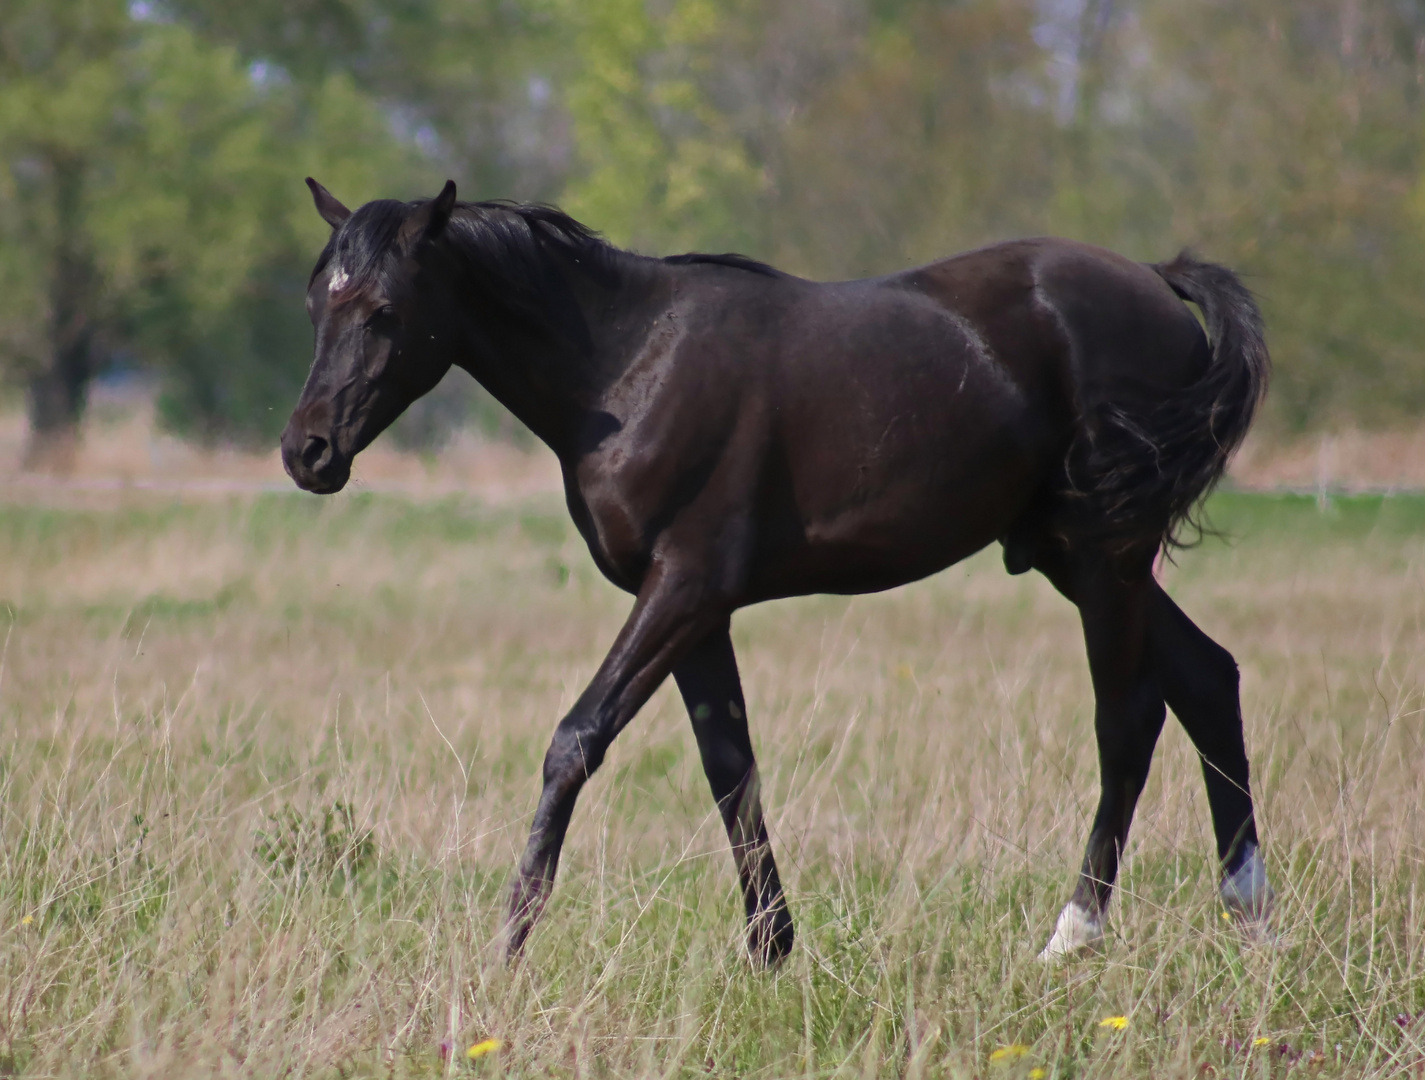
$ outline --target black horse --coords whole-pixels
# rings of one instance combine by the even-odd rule
[[[317,209],[334,231],[310,279],[306,304],[316,332],[314,365],[281,442],[285,469],[302,489],[325,494],[342,489],[356,455],[455,364],[469,372],[553,450],[561,464],[569,510],[600,571],[637,600],[597,674],[556,730],[543,764],[543,789],[509,903],[508,948],[517,953],[548,898],[576,797],[616,737],[670,672],[681,691],[742,882],[752,956],[767,963],[788,953],[794,934],[767,835],[742,690],[728,628],[734,610],[763,600],[819,592],[854,594],[891,588],[930,575],[998,540],[1010,573],[1038,569],[1080,610],[1094,691],[1102,790],[1077,886],[1042,955],[1051,957],[1097,944],[1132,815],[1169,705],[1201,754],[1229,910],[1249,925],[1266,918],[1272,896],[1258,851],[1234,659],[1189,620],[1154,580],[1154,557],[1194,527],[1193,510],[1222,474],[1263,396],[1270,366],[1257,307],[1232,272],[1185,255],[1152,267],[1082,244],[1047,238],[1004,243],[886,277],[841,283],[811,283],[741,256],[692,254],[656,259],[621,251],[549,206],[457,202],[452,182],[434,200],[371,202],[352,213],[310,178]],[[1184,300],[1201,308],[1207,334]]]

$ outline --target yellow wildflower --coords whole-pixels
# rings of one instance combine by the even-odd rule
[[[21,926],[27,926],[33,924],[34,920],[34,916],[26,914],[20,921]]]
[[[1030,1069],[1027,1075],[1029,1080],[1044,1080],[1047,1076],[1047,1071],[1042,1067],[1035,1067]]]
[[[1012,1061],[1020,1058],[1029,1052],[1030,1047],[1022,1044],[1012,1044],[997,1049],[990,1054],[989,1060],[993,1062]]]
[[[467,1058],[473,1060],[500,1049],[503,1045],[500,1039],[494,1038],[487,1038],[469,1047],[466,1053]]]
[[[1126,1029],[1129,1025],[1129,1019],[1125,1016],[1111,1016],[1104,1019],[1099,1022],[1099,1027],[1119,1031]]]
[[[1225,921],[1231,921],[1231,914],[1225,910],[1221,912],[1221,919]]]
[[[1271,1044],[1271,1039],[1267,1037],[1259,1037],[1254,1040],[1254,1046],[1259,1047],[1267,1046]]]

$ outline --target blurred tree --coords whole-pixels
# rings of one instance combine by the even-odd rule
[[[339,173],[320,175],[342,197],[413,197],[438,185],[437,173],[457,178],[463,198],[553,199],[562,190],[570,158],[569,121],[557,90],[574,59],[562,0],[176,0],[165,0],[164,9],[211,40],[231,45],[251,65],[302,97],[340,78],[380,107],[391,130],[421,151],[424,167],[392,175],[385,190],[346,189]],[[392,436],[403,447],[423,451],[437,449],[459,427],[469,425],[497,438],[513,438],[519,427],[495,400],[458,372],[398,422]],[[181,427],[184,417],[202,414],[210,398],[229,390],[234,367],[228,355],[214,352],[200,370],[189,367],[188,394],[166,396],[168,421]],[[265,334],[291,342],[299,331],[305,346],[306,331],[300,303],[278,308],[276,289],[293,293],[296,279],[270,280],[272,317],[262,324]],[[235,399],[233,409],[259,421],[263,416]],[[233,332],[251,323],[234,308]]]
[[[261,64],[302,86],[318,86],[333,75],[346,75],[363,94],[381,103],[395,128],[414,141],[460,183],[465,198],[515,197],[528,200],[553,198],[562,187],[568,162],[567,116],[556,97],[556,87],[573,62],[564,0],[162,0],[165,9],[210,40],[233,46],[249,61]]]
[[[244,66],[229,48],[204,47],[186,26],[155,27],[149,38],[155,82],[146,88],[140,122],[146,136],[140,152],[124,159],[134,173],[116,176],[113,222],[121,281],[132,288],[132,337],[163,372],[159,414],[171,430],[207,440],[265,441],[276,437],[301,386],[310,358],[310,329],[303,306],[308,272],[329,231],[312,208],[302,177],[320,175],[355,204],[419,182],[434,183],[434,176],[412,148],[393,137],[383,113],[340,72],[301,92],[268,70]]]
[[[300,293],[324,233],[299,182],[310,171],[351,204],[379,195],[411,197],[454,175],[465,197],[554,198],[613,240],[645,251],[738,249],[815,277],[881,273],[984,241],[1039,232],[1061,233],[1155,260],[1186,244],[1246,269],[1265,300],[1280,370],[1268,413],[1282,426],[1400,419],[1425,413],[1425,78],[1425,8],[1413,0],[847,0],[140,0],[9,0],[0,27],[0,342],[8,374],[26,384],[37,440],[63,445],[83,402],[83,385],[102,357],[126,347],[163,373],[162,415],[173,428],[208,438],[264,438],[279,426],[308,356]],[[410,445],[434,446],[457,415],[487,412],[485,399],[452,388],[402,429]]]
[[[1162,0],[893,0],[724,3],[702,15],[698,4],[607,0],[584,8],[580,65],[568,91],[580,161],[567,198],[595,223],[651,249],[735,245],[814,277],[880,273],[988,240],[1045,231],[1160,260],[1186,244],[1244,269],[1262,296],[1279,365],[1268,421],[1289,429],[1344,422],[1390,423],[1425,414],[1425,229],[1425,5],[1397,0],[1217,0],[1189,6]],[[722,170],[690,188],[691,199],[669,199],[690,149],[708,144]]]
[[[775,205],[768,217],[776,229],[775,246],[787,264],[818,275],[854,276],[883,273],[991,240],[1043,231],[1065,134],[1055,122],[1044,54],[1033,38],[1039,5],[1029,0],[943,4],[920,0],[883,0],[864,22],[853,51],[808,93],[779,142],[774,159]]]
[[[594,224],[619,243],[649,250],[708,248],[750,250],[758,241],[756,200],[766,181],[727,112],[713,104],[707,89],[720,38],[738,7],[705,0],[676,0],[657,16],[643,0],[587,0],[569,7],[579,62],[566,90],[579,166],[562,199],[570,212]]]
[[[105,299],[94,238],[86,223],[88,190],[97,162],[126,141],[125,118],[114,107],[124,88],[123,71],[111,61],[126,39],[129,21],[123,7],[99,1],[56,9],[35,0],[19,0],[0,22],[0,144],[9,167],[0,178],[0,283],[0,328],[11,373],[25,384],[33,438],[26,457],[33,463],[67,458],[92,369]]]
[[[372,195],[411,170],[411,156],[400,148],[381,116],[342,76],[331,76],[299,103],[284,84],[245,67],[233,51],[206,44],[185,27],[151,19],[148,9],[108,0],[13,0],[0,27],[0,277],[0,331],[6,375],[25,384],[31,429],[28,462],[62,467],[69,459],[89,380],[110,353],[135,350],[165,374],[164,414],[184,432],[212,437],[273,428],[260,418],[300,384],[307,334],[301,304],[306,265],[325,232],[300,181],[305,169],[342,177],[352,196]]]
[[[1410,193],[1425,170],[1425,6],[1388,0],[1222,0],[1192,5],[1145,0],[1125,10],[1108,31],[1086,126],[1083,171],[1057,191],[1053,227],[1145,257],[1160,257],[1179,245],[1192,245],[1243,269],[1260,292],[1278,365],[1268,414],[1274,423],[1293,430],[1330,423],[1390,423],[1425,412],[1425,289],[1425,233],[1409,212]]]

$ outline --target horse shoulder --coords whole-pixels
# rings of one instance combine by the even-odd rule
[[[755,496],[755,475],[765,439],[765,395],[758,390],[755,336],[737,332],[717,333],[685,311],[654,328],[621,377],[609,386],[596,413],[601,423],[565,471],[571,509],[601,569],[621,587],[636,589],[662,538],[681,521],[702,519],[709,529],[736,518]]]

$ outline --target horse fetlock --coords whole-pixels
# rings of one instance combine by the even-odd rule
[[[1076,901],[1070,901],[1063,909],[1057,919],[1053,935],[1037,958],[1042,962],[1049,962],[1098,950],[1104,941],[1105,912],[1092,910]]]

